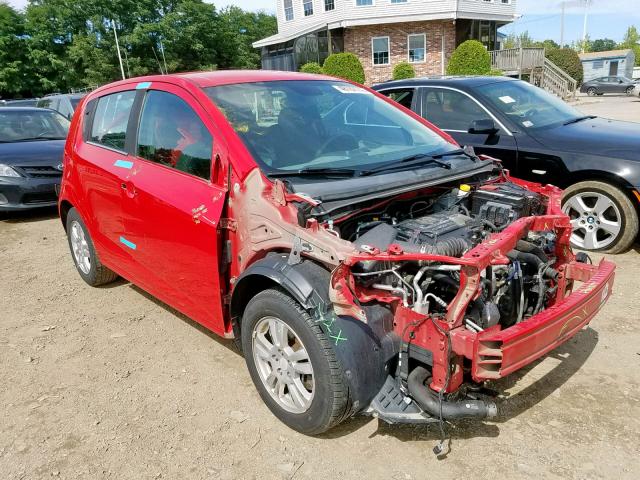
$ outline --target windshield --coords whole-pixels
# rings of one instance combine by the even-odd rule
[[[477,87],[477,91],[487,99],[494,107],[519,126],[527,130],[531,130],[560,125],[584,117],[582,113],[570,106],[560,99],[535,86],[523,81],[502,81]]]
[[[69,128],[69,121],[57,112],[44,110],[19,110],[17,111],[0,111],[0,143],[57,139],[65,139]]]
[[[226,116],[255,159],[267,173],[319,169],[342,169],[365,170],[371,165],[397,161],[412,155],[432,155],[458,149],[421,123],[365,89],[340,81],[274,81],[228,85],[206,88],[206,92]]]

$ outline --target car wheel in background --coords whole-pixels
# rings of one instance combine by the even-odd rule
[[[632,95],[634,91],[634,87],[633,86],[629,86],[625,91],[626,94],[628,95]]]
[[[624,252],[633,245],[638,233],[638,215],[630,199],[618,188],[607,183],[595,181],[587,181],[575,184],[565,190],[563,201],[563,211],[570,217],[573,230],[571,237],[571,242],[574,247],[580,249],[614,254]]]
[[[587,94],[590,96],[595,96],[597,93],[597,91],[595,87],[589,87],[587,90]]]
[[[66,228],[69,246],[72,254],[73,259],[79,274],[86,283],[92,286],[97,286],[112,282],[119,276],[112,271],[101,264],[86,226],[75,208],[72,208],[67,214]]]
[[[351,414],[351,403],[347,381],[329,339],[320,326],[297,302],[280,290],[269,289],[259,293],[249,301],[243,315],[241,327],[242,348],[251,377],[261,397],[273,414],[289,427],[302,433],[312,435],[321,433],[336,425]]]

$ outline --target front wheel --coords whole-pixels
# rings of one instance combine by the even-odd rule
[[[607,183],[595,181],[586,181],[570,186],[565,192],[563,200],[563,212],[569,215],[573,229],[571,240],[572,245],[579,249],[615,254],[623,252],[631,247],[638,234],[638,217],[637,212],[629,198],[618,188]]]
[[[630,95],[629,96],[633,94],[634,88],[633,86],[629,86],[625,91],[626,95]]]
[[[597,92],[596,88],[592,87],[591,87],[587,89],[587,94],[590,96],[594,96],[598,93]]]
[[[350,414],[351,404],[348,385],[341,367],[330,342],[318,323],[295,301],[280,290],[270,289],[261,292],[250,300],[243,315],[241,327],[242,347],[250,375],[261,397],[273,414],[289,427],[302,433],[312,435],[321,433],[338,424]]]

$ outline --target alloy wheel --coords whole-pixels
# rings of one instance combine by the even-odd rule
[[[272,316],[267,316],[257,322],[252,333],[252,345],[253,359],[260,378],[265,388],[280,407],[289,412],[298,414],[303,413],[310,408],[314,395],[315,386],[313,370],[309,355],[300,338],[293,329],[280,319]]]
[[[582,192],[569,197],[563,205],[563,212],[569,216],[573,230],[571,237],[571,241],[576,247],[587,250],[597,250],[607,248],[617,240],[622,230],[622,216],[619,208],[610,197],[598,192]]]
[[[593,87],[591,87],[587,89],[587,94],[590,96],[595,96],[597,92],[595,88]]]
[[[79,222],[75,221],[71,225],[70,237],[73,254],[77,266],[85,275],[89,274],[91,267],[91,260],[89,247],[82,227]]]

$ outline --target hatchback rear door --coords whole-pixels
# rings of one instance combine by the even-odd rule
[[[226,190],[222,182],[211,181],[212,160],[217,167],[226,156],[226,147],[206,111],[190,93],[177,86],[154,82],[144,94],[137,130],[134,165],[124,185],[125,195],[123,214],[126,230],[132,232],[128,247],[136,258],[136,278],[141,287],[218,334],[224,333],[221,297],[221,273],[218,254],[222,240],[219,229],[219,224],[226,198]]]

